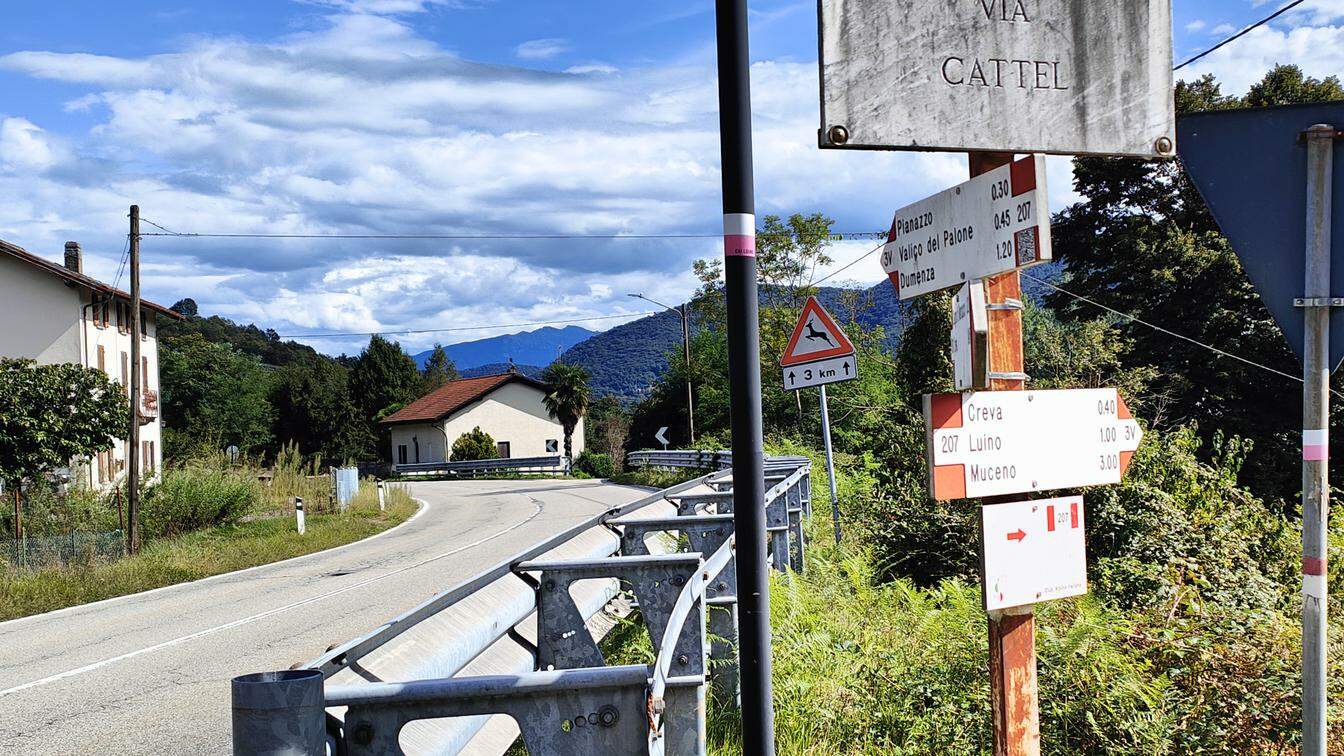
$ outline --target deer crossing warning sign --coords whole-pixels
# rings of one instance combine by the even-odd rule
[[[809,297],[780,361],[784,388],[790,390],[851,380],[858,376],[854,347],[844,332],[814,297]]]

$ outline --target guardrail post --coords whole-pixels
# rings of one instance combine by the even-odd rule
[[[326,752],[326,736],[323,674],[317,670],[301,669],[243,675],[232,679],[232,717],[233,751],[236,756],[270,755],[279,756],[323,756]]]
[[[739,675],[737,663],[737,607],[735,596],[732,602],[711,599],[708,609],[708,628],[710,648],[710,676],[714,699],[729,708],[736,708],[739,704]]]
[[[777,571],[783,572],[788,569],[790,557],[790,548],[789,519],[786,500],[782,496],[766,503],[766,529],[768,534],[773,565]]]

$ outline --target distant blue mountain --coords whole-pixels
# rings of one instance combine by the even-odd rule
[[[507,363],[492,363],[460,370],[459,375],[463,378],[471,378],[492,375],[497,375],[508,371],[511,366]],[[542,366],[522,364],[516,364],[512,366],[520,373],[531,378],[538,378],[544,369]]]
[[[491,364],[504,364],[505,370],[510,359],[518,365],[548,365],[572,346],[593,336],[596,332],[573,325],[561,328],[545,327],[533,331],[510,334],[444,346],[446,353],[460,371]],[[423,368],[433,350],[428,350],[412,356],[418,366]]]

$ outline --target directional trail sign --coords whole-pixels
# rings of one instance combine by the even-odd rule
[[[1305,264],[1306,148],[1299,135],[1314,124],[1326,123],[1344,130],[1344,101],[1335,103],[1220,111],[1184,116],[1178,123],[1181,160],[1223,233],[1228,237],[1245,270],[1296,355],[1302,360],[1304,344],[1304,309],[1294,306],[1294,299],[1304,297]],[[1334,149],[1332,214],[1335,229],[1332,235],[1330,295],[1344,297],[1344,149]],[[1344,307],[1331,308],[1329,365],[1334,370],[1344,358]]]
[[[1002,166],[897,211],[880,260],[900,299],[905,300],[997,274],[1052,260],[1050,226],[1044,157],[1035,154]]]
[[[1174,147],[1170,0],[824,0],[820,0],[821,148],[1032,152],[1169,157]]]
[[[784,388],[790,390],[851,380],[857,377],[857,365],[854,346],[839,326],[814,297],[809,297],[806,302],[780,362]]]
[[[988,391],[924,396],[931,496],[938,501],[1119,483],[1142,437],[1143,432],[1114,388],[1029,391]]]
[[[951,349],[955,387],[958,391],[989,388],[988,372],[989,356],[988,321],[984,286],[983,282],[976,280],[963,285],[954,296],[952,310]]]
[[[981,506],[982,553],[981,562],[984,607],[988,612],[1087,593],[1086,555],[1083,496],[1065,497]]]

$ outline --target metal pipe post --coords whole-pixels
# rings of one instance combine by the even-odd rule
[[[823,383],[820,387],[820,398],[823,436],[834,529],[835,543],[839,544],[842,536],[833,458],[826,386]]]
[[[769,586],[766,565],[766,547],[757,284],[756,279],[747,0],[716,0],[716,25],[724,223],[725,285],[728,341],[735,526],[739,591],[740,659],[743,752],[750,755],[774,753]]]
[[[1326,581],[1327,517],[1329,509],[1328,460],[1329,362],[1329,304],[1320,304],[1336,293],[1330,290],[1332,173],[1334,126],[1318,124],[1306,131],[1307,165],[1305,298],[1310,300],[1304,310],[1305,331],[1304,358],[1302,503],[1303,528],[1303,604],[1302,611],[1303,665],[1302,670],[1303,756],[1324,756],[1326,752],[1326,654],[1327,586]]]
[[[689,311],[687,302],[680,305],[680,312],[682,320],[683,338],[683,346],[686,374],[686,397],[688,417],[688,434],[690,443],[694,445],[695,439],[693,389],[691,370],[691,358],[689,324]]]
[[[244,675],[232,679],[232,725],[233,751],[235,755],[321,756],[326,753],[326,739],[323,673],[318,670],[302,669]]]

